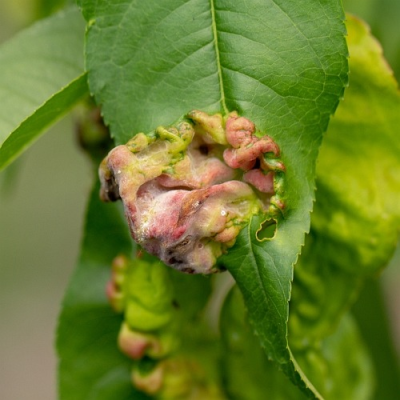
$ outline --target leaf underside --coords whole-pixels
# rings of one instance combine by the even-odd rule
[[[273,240],[257,242],[256,233],[262,220],[255,217],[247,229],[243,230],[230,254],[221,260],[234,276],[244,295],[253,325],[269,357],[282,364],[288,375],[311,396],[318,396],[304,377],[299,377],[289,352],[286,336],[292,269],[309,228],[310,212],[313,200],[315,164],[319,146],[330,116],[335,110],[347,79],[347,51],[344,37],[345,31],[340,1],[316,2],[299,1],[293,2],[256,0],[231,2],[227,0],[121,1],[117,2],[81,0],[80,4],[88,24],[86,55],[90,90],[102,108],[103,115],[117,143],[123,143],[136,133],[150,131],[159,125],[168,125],[192,109],[226,113],[234,110],[254,121],[259,130],[271,136],[279,145],[286,168],[285,181],[286,210],[284,218],[278,221],[277,233]]]
[[[43,130],[62,116],[78,101],[88,92],[84,73],[83,60],[84,21],[77,8],[71,8],[38,22],[1,46],[0,51],[0,63],[1,67],[0,84],[0,170],[12,161],[36,139]]]

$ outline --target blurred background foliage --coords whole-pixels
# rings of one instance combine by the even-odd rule
[[[53,348],[55,327],[62,297],[78,254],[85,204],[91,185],[90,163],[77,146],[73,119],[69,116],[56,125],[34,146],[0,176],[0,317],[2,321],[0,331],[0,398],[10,400],[28,399],[33,400],[56,399],[56,361]],[[376,399],[392,399],[391,393],[399,393],[398,362],[400,351],[400,317],[398,309],[400,304],[400,253],[399,248],[391,263],[379,279],[369,282],[365,287],[354,309],[361,333],[371,352],[379,382]],[[372,32],[382,44],[385,56],[392,67],[396,78],[400,80],[400,30],[398,26],[400,15],[400,0],[343,0],[345,10],[365,19],[371,27]],[[73,0],[1,0],[0,5],[0,42],[3,42],[34,21],[53,13]]]

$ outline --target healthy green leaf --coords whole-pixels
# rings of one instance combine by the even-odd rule
[[[397,241],[400,222],[400,203],[397,196],[400,191],[400,141],[398,133],[400,122],[400,93],[392,74],[382,55],[382,50],[364,23],[348,15],[347,27],[350,56],[350,86],[332,121],[322,146],[317,171],[317,199],[312,219],[311,233],[307,240],[305,249],[295,269],[295,279],[291,307],[290,329],[292,342],[309,343],[327,335],[335,328],[342,314],[354,300],[365,277],[375,273],[385,266],[393,254]]]
[[[33,142],[43,130],[62,116],[79,100],[87,93],[86,77],[83,73],[83,47],[84,25],[78,10],[74,8],[60,13],[40,22],[27,29],[0,47],[0,63],[1,67],[0,84],[0,101],[1,105],[0,114],[0,169],[5,167]]]
[[[287,372],[297,382],[301,381],[295,373],[286,339],[286,326],[292,269],[309,226],[309,216],[313,199],[315,162],[323,133],[343,91],[347,76],[347,51],[344,39],[343,14],[339,0],[325,2],[256,0],[231,2],[227,0],[171,0],[142,2],[131,0],[115,2],[87,0],[79,0],[89,27],[87,37],[87,63],[90,89],[102,106],[104,117],[118,143],[126,142],[134,133],[150,131],[158,125],[168,125],[190,110],[196,108],[211,112],[226,112],[235,110],[255,122],[259,130],[268,134],[279,144],[286,167],[286,187],[287,207],[285,218],[279,221],[276,237],[272,240],[260,243],[255,239],[260,220],[254,219],[250,228],[243,231],[231,255],[223,261],[233,274],[244,294],[253,322],[269,356],[287,366]],[[249,255],[244,254],[243,248],[249,250]]]
[[[117,206],[101,203],[98,194],[100,187],[96,186],[93,191],[88,208],[85,235],[78,267],[72,279],[64,300],[58,328],[57,347],[60,360],[59,377],[60,398],[64,400],[113,399],[143,399],[148,398],[135,391],[131,384],[130,375],[131,362],[117,349],[117,337],[122,319],[111,308],[106,298],[105,289],[106,282],[110,279],[110,265],[113,258],[119,253],[129,254],[132,250],[132,243]]]
[[[41,133],[65,114],[73,106],[80,100],[87,96],[88,91],[86,74],[83,74],[51,97],[49,100],[44,103],[26,119],[9,135],[0,148],[0,169],[4,168],[15,159],[37,139]]]

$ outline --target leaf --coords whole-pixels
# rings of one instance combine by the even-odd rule
[[[306,398],[296,387],[290,384],[287,377],[279,370],[275,364],[268,360],[252,330],[247,319],[247,314],[242,296],[238,288],[234,287],[230,292],[224,302],[221,314],[220,324],[223,353],[221,359],[224,388],[229,400],[257,400],[261,399],[276,400],[300,400]]]
[[[57,349],[60,360],[59,371],[59,386],[60,398],[64,400],[113,399],[143,399],[148,398],[133,389],[130,378],[131,362],[117,349],[117,337],[122,319],[110,307],[105,294],[105,286],[110,277],[110,262],[119,253],[129,254],[132,250],[131,239],[116,205],[100,203],[98,194],[99,188],[97,184],[92,193],[87,213],[85,233],[78,267],[73,276],[64,300],[57,333]]]
[[[160,124],[168,125],[195,107],[210,112],[226,112],[235,110],[255,122],[259,130],[270,135],[279,144],[287,170],[286,179],[287,212],[284,219],[278,223],[277,234],[273,240],[261,243],[255,240],[260,221],[254,220],[250,228],[243,231],[231,255],[224,260],[244,293],[252,320],[269,356],[287,366],[287,372],[299,384],[287,345],[286,326],[292,269],[309,226],[309,213],[312,207],[314,183],[315,162],[323,133],[343,91],[347,78],[347,51],[344,38],[343,12],[339,1],[317,2],[298,1],[292,2],[257,0],[231,2],[227,0],[171,0],[139,2],[126,0],[118,2],[79,0],[89,26],[87,36],[87,64],[90,90],[101,105],[105,119],[118,143],[126,142],[134,133],[150,131]],[[245,255],[243,248],[251,252]]]
[[[338,399],[351,400],[363,400],[371,398],[375,384],[373,370],[371,361],[362,341],[356,325],[351,315],[345,314],[335,332],[323,339],[320,344],[301,353],[296,352],[296,358],[303,369],[316,385],[326,400],[334,400]]]
[[[392,72],[382,56],[382,50],[378,42],[370,35],[368,27],[361,21],[349,15],[347,23],[349,33],[350,63],[350,85],[344,101],[334,118],[322,147],[318,167],[318,201],[313,218],[313,229],[324,238],[329,246],[325,250],[332,254],[339,245],[342,249],[338,264],[342,269],[362,275],[371,274],[382,268],[388,261],[396,246],[400,221],[400,203],[397,196],[400,191],[400,142],[398,131],[400,124],[400,94]]]
[[[74,8],[57,14],[30,27],[0,47],[0,64],[2,68],[0,79],[0,102],[2,106],[0,110],[0,169],[5,167],[33,142],[43,130],[62,116],[79,100],[87,93],[86,79],[83,69],[83,44],[84,24],[78,10]]]
[[[85,233],[78,264],[64,299],[57,332],[57,349],[60,362],[59,367],[59,393],[62,400],[81,400],[147,399],[148,397],[134,389],[131,379],[132,360],[125,356],[117,347],[117,340],[123,317],[115,313],[108,302],[105,292],[106,285],[111,276],[111,261],[119,254],[131,255],[135,247],[117,204],[105,204],[99,200],[99,184],[97,183],[92,192],[87,211]],[[210,371],[205,354],[210,355],[208,363],[217,357],[208,334],[203,336],[204,330],[200,314],[211,291],[211,281],[199,275],[190,280],[188,275],[182,275],[168,267],[167,272],[173,282],[175,301],[185,318],[182,332],[186,353],[201,348],[203,360]],[[215,380],[216,373],[211,378]]]
[[[244,307],[243,298],[235,287],[228,296],[224,304],[221,316],[221,332],[224,349],[222,361],[225,385],[229,399],[248,400],[257,400],[263,398],[270,400],[298,400],[304,398],[292,385],[288,385],[288,380],[266,357],[260,350],[259,344],[255,338],[247,321],[247,314]],[[372,367],[352,318],[347,314],[335,332],[320,343],[297,354],[297,358],[303,368],[321,390],[325,399],[365,400],[371,397],[373,385]]]
[[[347,22],[350,57],[350,86],[331,123],[321,149],[317,170],[317,199],[312,219],[311,232],[303,253],[295,269],[295,280],[291,305],[290,329],[292,342],[312,342],[327,335],[335,329],[342,314],[354,301],[365,278],[380,271],[389,261],[396,247],[400,222],[400,204],[398,200],[400,189],[400,142],[398,131],[400,124],[400,94],[392,73],[382,55],[381,47],[371,35],[367,26],[355,17],[348,16]]]
[[[288,309],[291,275],[291,264],[285,265],[285,259],[279,253],[279,244],[276,248],[269,246],[272,242],[259,242],[253,238],[263,221],[263,217],[254,217],[249,225],[241,231],[234,246],[226,256],[221,256],[220,264],[227,266],[234,277],[242,293],[249,312],[249,318],[261,343],[269,358],[279,363],[282,369],[296,385],[300,387],[309,397],[322,398],[321,396],[301,370],[294,359],[287,342],[287,331]],[[285,245],[289,252],[292,238],[288,232],[283,231],[283,237],[278,242],[284,248],[284,241],[289,235],[289,243]],[[282,233],[282,226],[278,234]]]
[[[311,229],[310,233],[306,238],[305,246],[294,270],[294,280],[290,305],[289,328],[290,345],[294,349],[303,349],[318,342],[323,338],[335,331],[340,319],[354,301],[361,287],[362,279],[356,275],[337,267],[339,256],[342,250],[339,246],[334,253],[327,252],[328,243]]]
[[[80,100],[87,96],[88,90],[85,73],[78,78],[52,96],[49,100],[44,103],[15,129],[4,142],[0,149],[0,169],[4,168],[16,158],[36,140],[43,131],[59,119],[73,106]]]
[[[344,8],[349,12],[360,17],[371,26],[372,31],[381,44],[385,53],[385,57],[389,62],[394,71],[394,75],[398,80],[400,77],[400,60],[399,56],[400,40],[400,31],[398,28],[398,16],[400,12],[400,2],[391,0],[375,1],[377,0],[365,0],[361,2],[357,0],[344,0]]]

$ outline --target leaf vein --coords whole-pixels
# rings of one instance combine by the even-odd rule
[[[220,57],[220,53],[218,39],[218,34],[216,21],[215,8],[215,0],[210,0],[210,4],[212,24],[212,29],[214,40],[214,44],[216,56],[216,61],[217,65],[219,82],[221,94],[221,104],[224,112],[228,115],[229,111],[226,105],[225,96],[224,86],[222,74],[222,70]]]

